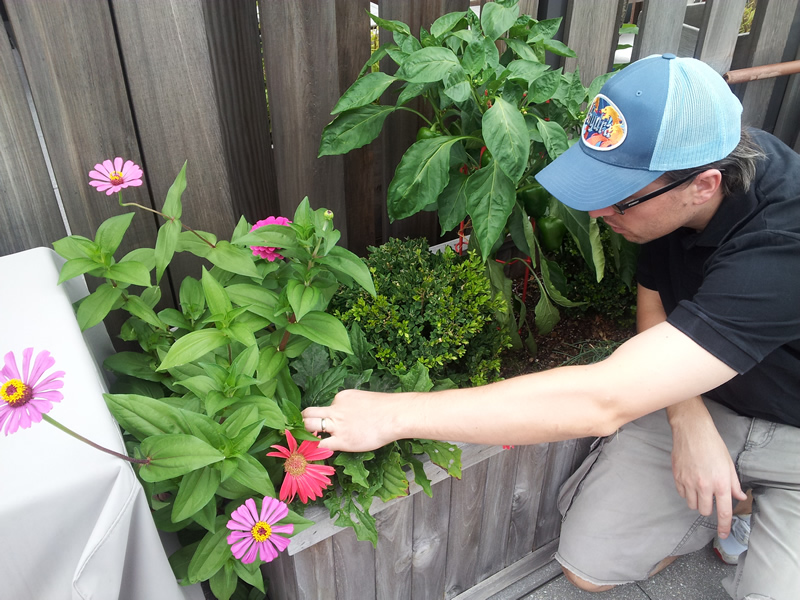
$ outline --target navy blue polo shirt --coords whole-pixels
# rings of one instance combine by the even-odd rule
[[[751,130],[751,134],[767,156],[758,163],[756,178],[748,192],[726,197],[705,229],[700,232],[684,228],[642,246],[637,275],[640,284],[659,293],[670,323],[736,371],[739,375],[706,395],[741,414],[800,427],[800,156],[775,137],[762,131]]]

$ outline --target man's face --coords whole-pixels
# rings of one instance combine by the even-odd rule
[[[625,210],[624,215],[620,215],[612,206],[602,209],[589,211],[589,215],[594,218],[602,217],[606,224],[613,230],[632,242],[642,244],[664,236],[684,226],[691,226],[696,214],[692,200],[690,183],[671,190],[640,204]],[[654,191],[667,184],[666,180],[659,178],[625,200],[637,198]]]

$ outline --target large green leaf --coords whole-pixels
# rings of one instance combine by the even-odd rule
[[[221,240],[207,253],[206,257],[211,263],[227,271],[250,277],[260,277],[259,272],[254,262],[252,251],[233,245],[226,241]]]
[[[237,469],[233,472],[232,477],[234,480],[264,496],[275,497],[276,493],[270,478],[269,474],[261,463],[256,459],[248,454],[242,454],[235,457],[237,462]]]
[[[104,273],[104,276],[110,279],[121,282],[146,287],[151,285],[149,270],[141,263],[133,261],[127,261],[111,265]]]
[[[352,351],[346,329],[340,321],[331,315],[323,312],[310,312],[304,316],[302,320],[288,325],[287,329],[290,333],[302,336],[312,341],[336,350],[352,354]]]
[[[229,517],[225,515],[219,515],[216,519],[216,531],[207,533],[202,539],[189,564],[188,573],[188,579],[190,583],[195,583],[208,580],[216,574],[231,557],[231,551],[226,539],[230,531],[225,526]]]
[[[483,133],[487,148],[492,154],[495,160],[514,183],[519,180],[527,167],[530,150],[530,139],[524,118],[516,107],[502,98],[498,97],[493,105],[483,116]]]
[[[578,211],[567,206],[560,202],[552,202],[551,211],[564,222],[575,241],[584,259],[589,267],[594,272],[598,283],[604,277],[605,259],[598,225],[596,219],[590,217],[588,213],[583,211]]]
[[[194,361],[217,348],[228,343],[228,338],[221,332],[213,328],[191,332],[177,340],[170,349],[158,369],[162,371]]]
[[[326,256],[317,258],[316,262],[327,266],[336,272],[342,273],[351,278],[375,298],[376,292],[371,274],[368,268],[362,259],[352,252],[339,246],[334,246]]]
[[[550,300],[541,282],[537,279],[540,290],[540,297],[535,307],[535,322],[539,335],[545,335],[549,334],[558,322],[561,317],[557,308]]]
[[[148,305],[140,298],[130,294],[126,299],[123,306],[130,313],[158,329],[166,330],[167,329],[165,325]]]
[[[493,41],[496,40],[512,26],[519,15],[519,6],[515,3],[512,7],[507,7],[495,2],[487,2],[483,7],[481,13],[481,26],[486,36]]]
[[[135,214],[131,212],[109,218],[102,223],[98,228],[96,232],[95,241],[100,247],[105,252],[110,256],[113,255],[119,246]]]
[[[158,435],[170,433],[188,433],[188,429],[183,420],[180,409],[160,400],[135,394],[104,394],[104,398],[109,409],[117,422],[128,432],[141,441],[148,437]]]
[[[387,200],[387,209],[391,221],[406,218],[418,212],[427,206],[435,202],[449,180],[450,151],[453,144],[463,138],[450,136],[441,136],[417,142],[408,149],[403,156],[388,189]]]
[[[465,174],[459,172],[451,174],[449,183],[442,192],[439,197],[438,204],[438,213],[442,234],[452,230],[460,224],[467,216],[466,202],[467,202],[466,190],[468,178]]]
[[[330,114],[337,114],[347,110],[357,108],[368,104],[378,99],[383,92],[397,79],[385,73],[379,71],[369,73],[356,80],[341,97],[336,104]]]
[[[448,13],[436,19],[431,26],[430,31],[431,35],[437,38],[450,31],[466,16],[466,11],[461,12],[454,12]]]
[[[181,169],[169,189],[163,207],[162,212],[169,217],[176,219],[181,219],[182,211],[181,197],[186,188],[186,173],[187,161],[183,165]]]
[[[520,80],[524,81],[528,84],[532,83],[545,73],[549,68],[549,66],[535,61],[536,60],[516,60],[511,62],[507,67],[509,73],[508,78],[512,80]],[[531,49],[525,44],[523,44],[523,47]],[[519,40],[515,40],[520,44]]]
[[[67,260],[61,268],[58,284],[96,269],[102,269],[103,267],[102,263],[96,261],[88,258],[81,257],[78,257]]]
[[[163,434],[149,437],[143,441],[140,447],[142,454],[150,459],[149,464],[143,465],[139,472],[143,480],[151,482],[156,482],[180,476],[213,463],[221,461],[225,458],[224,454],[202,440],[192,435],[178,434]]]
[[[397,77],[413,83],[429,83],[442,81],[450,70],[460,65],[458,59],[451,49],[433,46],[418,50],[410,54],[404,61],[402,66],[397,72]]]
[[[202,270],[201,281],[207,304],[212,315],[219,314],[226,314],[232,310],[232,305],[225,289],[213,275],[203,267]]]
[[[176,523],[192,516],[203,508],[214,497],[220,481],[220,472],[217,468],[204,467],[186,474],[182,479],[172,509],[171,520]]]
[[[545,121],[541,118],[537,118],[537,128],[541,136],[546,149],[550,157],[554,160],[569,148],[568,140],[565,131],[558,123],[551,121]]]
[[[396,110],[395,106],[368,105],[346,111],[340,114],[330,123],[323,130],[318,157],[345,154],[354,149],[362,147],[377,138],[380,133],[386,117]]]
[[[307,286],[304,282],[294,280],[289,280],[286,285],[287,297],[297,320],[301,319],[308,313],[312,311],[322,311],[326,306],[326,300],[321,290],[314,286],[313,282]]]
[[[99,256],[100,251],[98,245],[91,240],[82,236],[72,235],[53,242],[53,248],[59,255],[68,260],[76,258],[86,258],[95,256]]]
[[[103,282],[97,289],[97,290],[85,298],[80,304],[77,311],[77,319],[82,332],[101,322],[108,314],[122,294],[122,289]]]
[[[525,62],[529,62],[544,67],[541,71],[546,70],[547,66],[539,62],[535,52],[526,42],[510,37],[505,39],[506,44]],[[507,66],[511,70],[512,65],[518,61],[513,61]]]
[[[177,248],[178,240],[181,230],[181,223],[177,220],[168,220],[159,228],[155,248],[156,278],[156,282],[159,282],[164,272],[171,261]]]
[[[488,253],[503,232],[506,222],[514,207],[516,195],[514,183],[499,166],[497,161],[493,161],[487,166],[477,171],[469,178],[466,191],[467,195],[467,210],[472,220],[473,228],[479,246],[484,254],[484,260],[488,260]]]

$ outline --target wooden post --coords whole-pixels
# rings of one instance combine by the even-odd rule
[[[563,62],[565,72],[575,71],[576,64],[580,69],[581,82],[587,87],[598,76],[611,70],[622,17],[622,0],[571,0],[568,5],[565,21],[565,43],[576,52],[577,58],[565,58]]]
[[[702,22],[700,28],[694,57],[704,61],[721,74],[729,70],[732,60],[738,32],[746,0],[707,0]]]
[[[639,32],[634,41],[634,46],[632,50],[632,61],[654,54],[672,53],[677,55],[679,48],[681,35],[686,7],[684,2],[662,2],[650,0],[645,0],[639,18]]]

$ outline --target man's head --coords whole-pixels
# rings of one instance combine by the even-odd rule
[[[689,187],[700,194],[696,199],[684,198],[679,201],[688,207],[705,203],[712,199],[721,200],[721,177],[719,169],[696,170],[724,159],[736,149],[741,137],[741,105],[720,75],[698,60],[666,54],[645,58],[627,67],[604,85],[597,97],[590,102],[580,138],[571,148],[536,176],[537,180],[559,200],[575,209],[589,211],[596,217],[620,214],[612,205],[626,206],[643,216],[654,211],[669,198],[673,200]],[[634,201],[652,193],[652,199],[633,208]],[[682,184],[661,190],[666,185],[681,180]],[[618,225],[628,216],[627,212],[617,220]],[[613,227],[614,218],[605,220]],[[692,221],[692,215],[686,212],[687,220]],[[679,177],[672,176],[675,171],[681,172]]]

